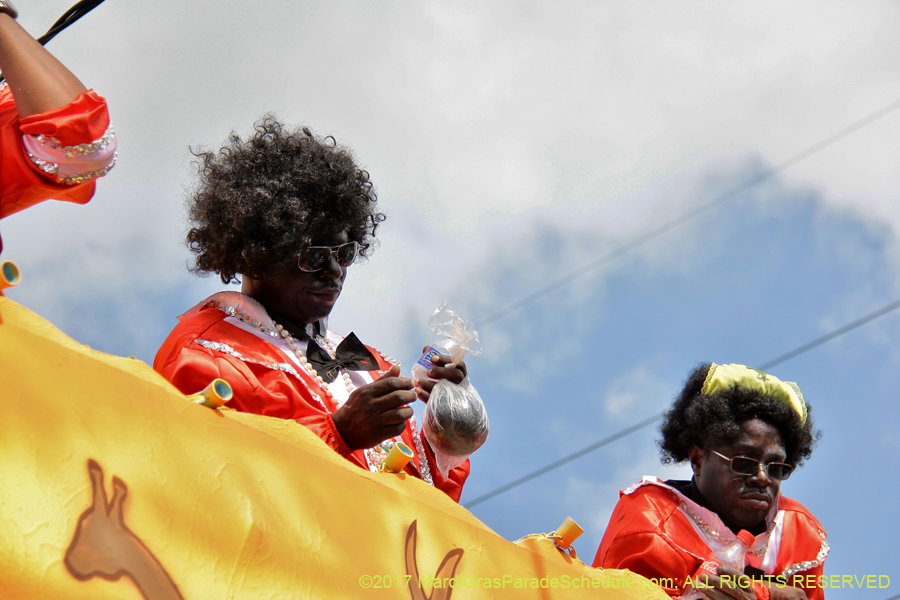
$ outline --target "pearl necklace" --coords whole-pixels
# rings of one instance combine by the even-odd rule
[[[232,306],[215,305],[230,316],[255,327],[268,336],[283,338],[288,344],[304,369],[316,382],[324,393],[334,401],[333,395],[328,386],[296,345],[294,337],[281,325],[273,321],[275,328],[271,329],[264,326],[262,322],[251,318]],[[430,485],[434,485],[420,433],[417,428],[415,417],[411,417],[414,442],[419,460],[420,470],[423,480]],[[391,438],[372,448],[364,450],[371,470],[376,470],[386,456],[390,449],[396,442],[398,438]],[[325,336],[316,336],[316,340],[320,341],[331,358],[335,358],[336,350],[332,343]],[[345,385],[351,394],[356,388],[350,378],[349,372],[345,369],[340,368]],[[399,366],[399,362],[379,352],[387,363]]]
[[[325,381],[316,371],[302,352],[296,345],[296,340],[282,325],[274,322],[274,329],[268,328],[259,320],[255,320],[238,309],[232,306],[220,305],[217,302],[216,307],[242,322],[251,325],[267,335],[276,338],[280,336],[286,341],[304,369],[316,382],[326,395],[333,400],[333,395]],[[333,345],[326,337],[316,335],[316,340],[322,343],[331,358],[335,358],[336,351]],[[352,393],[356,388],[351,379],[348,370],[341,368],[340,372],[348,392]]]
[[[275,328],[283,339],[287,342],[293,352],[298,359],[302,366],[323,390],[327,395],[333,399],[333,395],[329,389],[328,385],[309,362],[306,357],[296,345],[296,340],[281,324],[275,323]],[[336,354],[336,350],[333,345],[326,337],[320,336],[316,336],[315,341],[320,342],[329,356],[334,359]],[[356,385],[352,383],[349,373],[346,369],[340,367],[339,372],[341,373],[345,386],[350,394],[356,389]]]

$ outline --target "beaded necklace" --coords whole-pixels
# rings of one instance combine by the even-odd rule
[[[308,373],[319,385],[328,396],[333,398],[332,394],[323,378],[315,370],[301,350],[296,346],[295,339],[281,324],[275,323],[275,328],[280,336],[285,339],[303,367]],[[336,355],[336,350],[333,344],[325,337],[316,335],[314,339],[314,343],[318,343],[333,360]],[[339,372],[341,373],[345,385],[349,393],[352,393],[357,387],[351,380],[348,369],[340,368]]]
[[[261,321],[256,320],[230,305],[224,305],[216,303],[217,308],[244,323],[251,325],[270,337],[283,338],[289,346],[308,375],[314,379],[326,396],[336,402],[331,391],[322,377],[315,370],[301,350],[297,347],[295,338],[280,324],[273,322],[275,329],[267,328]],[[423,480],[430,485],[434,485],[423,443],[414,416],[411,419],[412,434],[419,460],[420,470]],[[371,471],[376,471],[387,455],[397,440],[393,438],[384,441],[374,447],[365,450],[366,459]],[[320,346],[324,348],[331,358],[335,358],[336,350],[333,344],[326,337],[317,335],[314,339]],[[340,372],[348,392],[352,393],[356,388],[351,379],[348,370],[341,368]],[[386,362],[399,366],[398,361],[379,353]]]

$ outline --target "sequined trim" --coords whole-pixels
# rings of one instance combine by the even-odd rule
[[[256,327],[264,333],[272,337],[277,338],[281,337],[275,329],[265,327],[260,320],[255,321],[251,318],[232,306],[216,300],[211,300],[205,304],[203,308],[210,307],[214,307],[234,318],[238,320]]]
[[[116,140],[112,125],[109,125],[107,129],[101,137],[92,142],[69,146],[62,146],[59,142],[57,138],[42,134],[35,136],[35,140],[44,147],[61,152],[69,158],[80,157],[101,151],[105,149]]]
[[[278,370],[294,375],[304,386],[312,396],[322,407],[327,413],[328,410],[318,394],[312,390],[292,365],[285,363],[266,363],[246,357],[227,344],[205,340],[195,339],[194,341],[201,346],[227,354],[244,362],[261,365],[269,369]]]
[[[0,93],[2,93],[5,89],[9,87],[8,84],[9,83],[5,80],[4,79],[1,83],[0,81]]]
[[[830,547],[827,542],[825,533],[820,530],[818,532],[822,539],[822,544],[815,560],[811,561],[804,561],[790,566],[783,571],[782,575],[788,580],[792,579],[795,574],[822,565],[830,552]]]
[[[58,171],[59,165],[56,163],[43,160],[37,157],[30,153],[27,154],[32,163],[36,165],[39,169],[49,174],[55,175]]]
[[[720,531],[714,529],[708,524],[698,515],[684,502],[680,502],[680,507],[697,525],[701,529],[710,536],[719,542],[723,542],[722,535]]]
[[[97,170],[81,174],[70,176],[58,176],[58,182],[69,185],[75,185],[104,176],[114,167],[117,161],[117,153],[114,153],[113,159],[107,167]],[[29,158],[32,158],[33,163],[36,159],[29,154]]]
[[[116,165],[118,153],[114,151],[116,140],[112,125],[109,125],[103,135],[93,142],[69,146],[62,146],[57,138],[45,135],[23,135],[23,141],[29,160],[43,172],[57,176],[57,183],[76,185],[105,175]],[[72,172],[79,168],[89,168],[103,165],[100,169],[95,168],[85,172]],[[65,167],[60,173],[61,165]]]
[[[420,467],[421,474],[424,481],[433,486],[434,484],[424,447],[421,437],[421,433],[414,424],[412,434],[418,455],[419,455]]]
[[[216,299],[211,299],[200,308],[213,307],[244,323],[251,325],[270,337],[292,340],[292,336],[285,330],[275,323],[275,328],[268,328],[260,321],[254,319],[231,305]],[[228,354],[245,362],[259,364],[268,368],[280,370],[293,374],[306,388],[320,405],[329,412],[318,394],[313,391],[292,365],[286,363],[268,364],[245,357],[226,344],[198,339],[194,341],[203,346]],[[377,471],[396,441],[391,438],[372,448],[366,449],[364,453],[370,471]],[[434,485],[423,444],[414,417],[411,417],[411,426],[419,462],[422,479],[430,485]],[[334,350],[327,337],[316,336],[317,341],[325,348],[328,354],[334,357]],[[379,352],[380,356],[391,365],[400,366],[400,362]],[[385,373],[378,370],[379,376]],[[316,377],[310,372],[310,376]]]
[[[400,361],[397,360],[384,354],[379,351],[379,355],[388,363],[394,366],[400,367],[401,365]]]

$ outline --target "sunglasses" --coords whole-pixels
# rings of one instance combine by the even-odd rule
[[[308,272],[314,272],[322,270],[328,263],[333,254],[341,268],[347,267],[353,263],[357,257],[358,253],[358,243],[354,241],[337,246],[311,246],[304,249],[297,257],[298,267],[301,271]]]
[[[766,473],[770,479],[782,481],[788,479],[793,470],[792,466],[786,463],[776,462],[769,463],[764,465],[758,460],[743,456],[738,456],[733,458],[729,458],[714,450],[708,448],[708,450],[730,463],[731,469],[736,474],[747,476],[753,476],[757,474],[761,467],[765,467]]]

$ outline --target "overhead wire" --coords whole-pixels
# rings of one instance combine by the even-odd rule
[[[43,36],[37,38],[38,43],[45,45],[57,35],[104,2],[104,0],[81,0],[74,5],[59,18]]]
[[[104,0],[81,0],[74,5],[61,16],[50,28],[45,34],[35,39],[42,45],[45,45],[57,35],[70,26],[104,2]],[[0,82],[6,78],[0,72]]]
[[[760,184],[801,161],[819,152],[900,108],[899,98],[802,150],[789,158],[721,194],[710,201],[700,205],[619,247],[572,272],[565,275],[496,312],[477,323],[478,328],[490,324],[584,275],[675,229],[715,207]],[[467,508],[473,506],[511,489],[643,428],[662,418],[662,412],[543,467],[470,502],[466,503]],[[760,370],[767,369],[796,356],[900,307],[900,300],[772,360],[760,366]]]
[[[886,105],[802,150],[789,158],[737,185],[714,198],[651,230],[579,268],[564,275],[535,291],[497,311],[476,323],[479,328],[492,323],[561,287],[562,287],[600,267],[613,261],[679,227],[742,193],[755,187],[803,160],[819,152],[900,108],[900,98]]]
[[[611,443],[656,422],[663,417],[665,413],[658,413],[616,433],[564,457],[464,504],[465,508],[470,508],[510,490]],[[806,352],[895,310],[900,308],[900,299],[868,314],[771,360],[759,366],[759,370],[765,370],[777,365]]]

